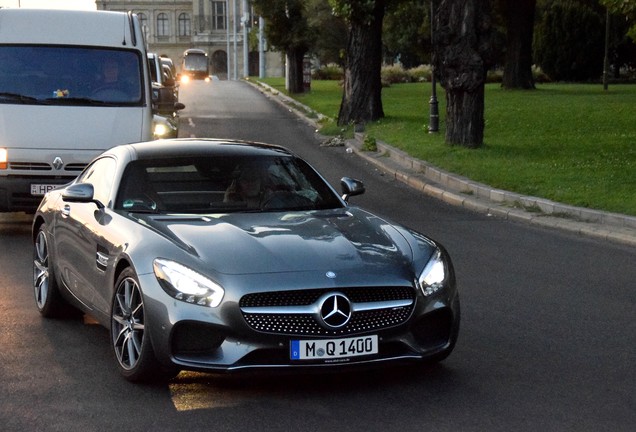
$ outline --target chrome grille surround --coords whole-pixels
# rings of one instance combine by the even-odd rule
[[[297,336],[341,336],[380,330],[402,324],[411,316],[415,303],[415,289],[411,287],[357,287],[355,288],[327,289],[313,289],[249,294],[241,298],[239,306],[246,322],[252,329],[263,333]],[[320,310],[323,299],[333,293],[338,293],[347,297],[351,303],[352,311],[351,319],[344,326],[337,328],[327,328],[320,316]]]

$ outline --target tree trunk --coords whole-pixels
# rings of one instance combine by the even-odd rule
[[[435,33],[434,50],[434,63],[440,83],[446,91],[447,106],[446,111],[446,142],[451,145],[460,145],[472,148],[480,147],[483,143],[484,121],[484,88],[487,70],[493,60],[492,30],[488,0],[441,0],[435,13],[434,28]]]
[[[484,123],[484,87],[480,86],[472,91],[447,91],[447,109],[446,132],[446,142],[451,144],[460,145],[471,148],[479,147],[483,143]]]
[[[288,71],[288,91],[293,94],[302,93],[304,92],[303,76],[303,59],[307,49],[301,49],[296,48],[292,49],[288,49],[286,53],[288,64],[287,73]]]
[[[505,13],[506,19],[507,37],[505,61],[502,87],[508,89],[534,89],[535,85],[532,73],[532,46],[534,23],[536,4],[536,0],[507,0]]]
[[[338,118],[338,125],[347,125],[353,123],[365,123],[377,120],[384,117],[381,95],[382,86],[381,79],[382,51],[382,23],[385,9],[384,0],[376,0],[372,15],[369,20],[354,20],[349,24],[344,76],[344,84],[343,95]]]

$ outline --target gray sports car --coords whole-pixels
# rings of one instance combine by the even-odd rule
[[[349,197],[365,192],[362,182],[346,177],[342,179],[342,197],[306,162],[282,147],[238,141],[202,139],[174,139],[118,146],[97,157],[74,182],[46,194],[33,221],[33,284],[37,308],[44,317],[60,317],[79,309],[110,330],[112,348],[120,372],[130,381],[151,380],[173,376],[180,370],[231,371],[264,368],[298,369],[374,365],[386,362],[443,360],[452,352],[458,336],[460,309],[453,267],[444,247],[427,237],[349,204]]]

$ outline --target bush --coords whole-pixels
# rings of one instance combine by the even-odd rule
[[[432,67],[429,65],[421,65],[414,68],[408,69],[408,73],[411,78],[411,82],[427,82],[431,80],[432,72]]]
[[[387,84],[406,83],[411,82],[411,77],[409,73],[400,65],[389,65],[382,67],[381,72],[382,82]]]
[[[342,67],[336,64],[328,64],[322,66],[318,69],[313,72],[312,77],[313,79],[322,80],[342,80],[344,77],[344,72]]]

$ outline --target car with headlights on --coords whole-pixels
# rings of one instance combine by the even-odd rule
[[[63,317],[77,308],[110,330],[110,344],[120,373],[131,382],[171,377],[180,370],[219,372],[266,369],[298,370],[372,366],[405,362],[437,362],[449,356],[457,341],[460,318],[460,305],[452,261],[443,246],[429,237],[350,204],[349,199],[364,192],[363,182],[343,176],[341,196],[304,160],[282,147],[242,141],[203,139],[173,139],[116,146],[100,155],[71,183],[46,194],[33,218],[33,284],[36,306],[43,317]]]

